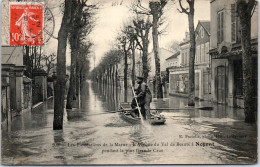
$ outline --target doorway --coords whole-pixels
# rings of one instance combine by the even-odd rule
[[[221,104],[225,104],[226,102],[226,78],[225,80],[226,76],[226,68],[223,66],[218,66],[217,69],[217,102]]]

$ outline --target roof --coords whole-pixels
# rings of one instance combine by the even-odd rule
[[[180,55],[180,51],[177,52],[171,56],[166,59],[167,60],[174,58],[177,58],[178,55]]]
[[[1,49],[1,63],[4,64],[14,64],[18,66],[24,65],[23,64],[23,47],[21,46],[2,46]]]
[[[190,39],[189,41],[185,41],[179,44],[179,46],[182,46],[186,44],[190,43]]]
[[[198,22],[197,28],[200,23],[206,31],[210,35],[210,21],[207,20],[200,20]],[[198,29],[196,28],[196,29]]]
[[[169,53],[173,53],[173,52],[164,48],[159,48],[159,50],[157,51],[162,52],[164,51]],[[152,50],[149,54],[150,56],[150,54],[154,54],[153,48]]]

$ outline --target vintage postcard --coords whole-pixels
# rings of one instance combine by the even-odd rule
[[[257,114],[258,92],[258,0],[100,0],[1,0],[1,165],[137,165],[224,164],[257,164],[258,156]]]

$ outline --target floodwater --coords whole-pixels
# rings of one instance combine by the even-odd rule
[[[13,118],[12,125],[8,127],[2,126],[2,164],[31,165],[38,165],[107,164],[249,164],[256,163],[257,155],[257,126],[244,123],[244,115],[243,110],[222,106],[215,106],[213,111],[193,109],[195,110],[181,110],[165,111],[161,113],[166,117],[166,125],[151,125],[146,123],[138,125],[128,123],[121,119],[118,113],[109,113],[106,111],[113,111],[117,110],[118,102],[131,100],[131,91],[129,90],[127,100],[124,93],[118,89],[114,89],[110,86],[97,85],[96,83],[87,82],[84,84],[81,101],[82,105],[80,110],[69,110],[64,113],[64,129],[59,131],[52,131],[53,115],[53,104],[52,99],[31,111],[24,112],[21,116],[17,116]],[[183,98],[170,96],[160,100],[154,99],[151,108],[184,108],[187,104],[187,99]],[[205,102],[197,102],[195,106],[204,106],[213,105]]]

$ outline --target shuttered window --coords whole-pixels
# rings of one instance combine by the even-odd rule
[[[198,50],[197,54],[198,52],[197,56],[198,56],[197,62],[200,63],[201,61],[201,52],[200,48],[201,49],[199,44],[198,49]]]
[[[189,61],[190,55],[189,51],[187,51],[187,64],[189,67]]]
[[[205,62],[205,55],[204,44],[202,44],[201,47],[201,62]]]
[[[224,12],[223,10],[219,12],[218,11],[218,15],[217,19],[218,19],[217,23],[218,23],[217,31],[218,35],[217,33],[218,44],[219,43],[223,42],[224,38]]]
[[[236,42],[237,31],[236,24],[237,24],[236,21],[237,23],[236,10],[236,6],[235,4],[231,4],[231,42]]]
[[[209,60],[209,43],[208,41],[205,45],[205,62],[208,62]]]
[[[195,62],[198,63],[198,58],[199,54],[198,56],[199,50],[199,46],[197,46],[196,51],[196,53]]]
[[[184,65],[185,65],[184,58],[185,60],[185,53],[184,51],[181,53],[182,55],[181,54],[182,58],[181,56],[182,61],[181,64]]]

